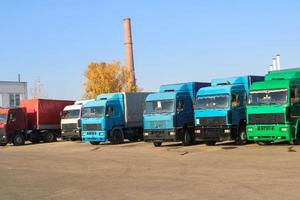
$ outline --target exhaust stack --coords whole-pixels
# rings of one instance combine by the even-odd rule
[[[280,55],[278,55],[280,54],[276,55],[276,64],[277,70],[280,70]]]
[[[134,67],[133,48],[131,29],[131,22],[130,18],[125,18],[124,20],[124,24],[125,42],[125,58],[126,66],[128,69],[130,73],[130,77],[129,84],[130,89],[135,88],[136,88],[135,70]]]
[[[277,70],[276,59],[274,58],[273,57],[272,62],[273,70]]]

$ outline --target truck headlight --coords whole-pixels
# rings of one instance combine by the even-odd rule
[[[174,136],[176,134],[174,133],[176,132],[173,131],[169,132],[169,134],[170,135]]]
[[[253,128],[248,128],[247,130],[250,132],[254,131],[253,130]]]
[[[224,133],[230,133],[232,131],[229,129],[224,129]]]
[[[104,137],[104,132],[100,132],[99,135],[102,137]]]
[[[150,134],[148,132],[144,132],[144,136],[148,136]]]
[[[195,130],[196,133],[201,133],[201,130]]]
[[[289,130],[285,127],[284,127],[280,129],[282,132],[287,132]]]

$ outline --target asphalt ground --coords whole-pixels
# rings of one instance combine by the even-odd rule
[[[225,143],[209,146],[202,144],[184,147],[179,144],[168,143],[160,147],[155,147],[150,143],[139,142],[117,145],[103,144],[95,146],[81,142],[60,141],[53,143],[28,144],[18,147],[12,146],[0,147],[0,200],[21,199],[68,199],[72,200],[87,199],[127,199],[131,200],[192,199],[229,199],[233,200],[256,199],[284,200],[300,198],[300,147],[287,144],[280,144],[261,146],[254,144],[239,146],[229,143]]]

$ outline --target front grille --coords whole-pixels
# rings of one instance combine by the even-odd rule
[[[211,126],[222,125],[226,125],[226,117],[207,117],[203,118],[198,118],[199,120],[200,126]]]
[[[146,127],[150,129],[164,129],[168,127],[171,127],[172,126],[171,121],[163,120],[159,120],[157,121],[149,121],[145,122]]]
[[[62,124],[62,129],[66,131],[69,130],[73,130],[77,129],[77,123],[72,123],[68,124]]]
[[[251,124],[276,124],[285,123],[284,116],[284,114],[282,113],[275,113],[271,114],[249,114],[248,119],[248,123]]]
[[[83,124],[82,129],[84,131],[92,131],[101,130],[101,124]]]
[[[274,131],[275,127],[274,129],[274,126],[258,126],[257,129],[259,131]]]

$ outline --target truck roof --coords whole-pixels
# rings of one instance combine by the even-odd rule
[[[265,80],[269,80],[292,79],[300,79],[300,68],[289,68],[291,69],[286,69],[273,71],[269,71],[267,75],[266,73]]]
[[[239,85],[241,84],[246,86],[250,86],[253,82],[262,81],[264,80],[264,77],[262,76],[248,75],[246,75],[244,76],[229,77],[225,78],[212,79],[211,84],[212,86],[223,85]]]
[[[83,105],[88,102],[91,101],[95,100],[93,99],[85,99],[83,100],[79,100],[75,101],[74,105]]]
[[[202,88],[198,91],[197,95],[209,95],[222,94],[226,94],[224,93],[230,94],[232,89],[236,88],[241,87],[247,91],[250,89],[250,85],[251,85],[255,82],[259,82],[264,80],[264,76],[247,75],[243,75],[245,76],[240,76],[224,78],[212,79],[211,85],[213,86],[209,87],[206,87]]]
[[[250,88],[251,91],[260,90],[278,89],[289,88],[291,80],[266,80],[266,81],[254,83]]]

